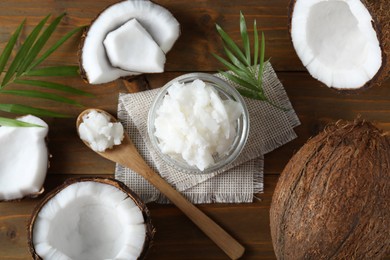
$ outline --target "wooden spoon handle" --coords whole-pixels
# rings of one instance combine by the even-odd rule
[[[232,259],[237,259],[241,257],[246,249],[216,223],[191,203],[185,198],[159,175],[150,168],[138,152],[130,139],[126,138],[121,145],[113,149],[107,151],[100,154],[106,158],[118,163],[131,169],[142,176],[159,190],[190,219],[213,241]]]
[[[238,259],[244,254],[245,248],[209,217],[200,210],[185,198],[176,190],[162,178],[156,173],[150,169],[148,173],[144,172],[143,176],[147,174],[147,180],[158,189],[174,204],[195,224],[213,241],[232,259]]]

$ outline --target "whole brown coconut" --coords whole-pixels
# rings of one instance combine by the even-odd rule
[[[380,259],[390,253],[390,139],[369,122],[339,122],[328,127],[321,133],[310,140],[294,155],[285,168],[280,177],[273,196],[270,213],[270,222],[271,232],[275,253],[278,259]]]
[[[121,182],[111,178],[91,177],[82,177],[80,178],[76,178],[68,179],[64,184],[47,194],[39,204],[35,208],[28,225],[28,239],[29,249],[33,259],[44,259],[36,251],[34,237],[34,226],[38,222],[39,214],[43,207],[51,202],[52,199],[58,194],[74,184],[93,183],[104,184],[104,186],[111,186],[122,192],[135,203],[136,207],[138,207],[142,215],[145,227],[145,234],[141,253],[140,254],[137,259],[144,259],[149,249],[152,245],[153,238],[155,233],[155,227],[152,225],[150,213],[144,202],[131,190],[127,186]],[[87,245],[85,250],[88,251],[88,246],[92,248],[94,242],[101,240],[99,237],[93,237],[94,241],[82,241],[79,243]],[[63,242],[69,243],[70,237],[61,240],[61,237],[67,236],[62,231],[54,235],[56,238]],[[73,194],[73,201],[84,199],[82,197],[77,198],[79,192],[85,194],[85,190],[89,188],[84,185],[84,191],[79,191]],[[98,205],[96,201],[85,208],[88,213],[88,208],[92,208]],[[80,212],[73,212],[73,215],[78,216],[79,221],[84,213]],[[89,194],[99,199],[98,189],[95,189],[93,194]],[[101,230],[104,230],[104,222],[101,218],[98,224],[99,224]],[[79,232],[85,233],[86,226],[83,232],[83,227],[79,222]],[[49,259],[58,259],[59,255],[50,255]],[[58,222],[54,225],[64,225],[64,222]],[[60,214],[66,214],[62,207]],[[46,235],[47,240],[49,240],[50,235]],[[105,256],[99,255],[103,260]],[[71,216],[68,216],[64,219],[71,218]],[[105,194],[104,197],[109,196],[109,194]],[[53,211],[54,207],[51,207],[51,211]],[[53,219],[49,221],[55,222]],[[97,220],[93,220],[90,222],[94,222]],[[65,230],[69,228],[65,226]],[[83,259],[85,257],[78,256]],[[88,259],[92,259],[89,255]],[[49,227],[50,229],[54,227]]]

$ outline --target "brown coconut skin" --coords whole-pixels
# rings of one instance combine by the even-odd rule
[[[38,260],[43,260],[36,252],[34,247],[33,238],[33,232],[34,224],[39,212],[46,203],[58,193],[65,188],[72,184],[80,182],[86,182],[91,181],[111,185],[125,193],[131,198],[140,209],[143,214],[146,229],[146,233],[144,245],[142,252],[138,259],[145,259],[148,252],[151,247],[153,242],[153,238],[156,231],[152,223],[150,212],[143,201],[140,198],[140,197],[131,190],[123,183],[114,179],[110,178],[94,177],[82,177],[76,178],[69,179],[60,186],[46,195],[42,200],[35,208],[31,217],[29,221],[27,229],[28,241],[29,250],[31,254],[33,259]]]
[[[390,253],[390,139],[369,122],[340,122],[330,126],[306,143],[292,158],[286,166],[280,177],[273,195],[270,212],[270,225],[273,244],[277,259],[381,259]]]
[[[354,89],[342,89],[331,87],[333,89],[342,94],[359,94],[363,91],[372,87],[380,86],[384,82],[389,79],[390,75],[390,18],[389,20],[390,0],[361,0],[371,15],[373,20],[372,25],[377,34],[381,50],[382,56],[382,64],[380,68],[374,77],[364,85]],[[291,34],[292,20],[295,4],[298,1],[305,1],[303,0],[290,0],[288,11],[288,27],[290,38],[292,41]],[[322,83],[324,86],[326,85]]]

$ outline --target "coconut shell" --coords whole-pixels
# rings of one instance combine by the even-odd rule
[[[279,179],[273,197],[270,212],[270,225],[273,244],[277,259],[381,259],[390,253],[390,138],[384,134],[369,122],[358,122],[339,122],[328,127],[322,132],[310,140],[295,154],[286,166]]]
[[[33,259],[38,260],[42,260],[42,258],[36,253],[33,242],[33,230],[34,224],[39,212],[46,203],[57,194],[64,189],[70,185],[75,183],[82,182],[86,182],[91,181],[111,185],[125,193],[131,198],[140,209],[142,213],[145,222],[146,232],[145,240],[142,252],[138,259],[144,259],[149,250],[152,245],[154,235],[156,231],[152,223],[151,219],[150,212],[143,201],[142,201],[138,195],[128,188],[125,184],[121,182],[111,178],[93,177],[83,177],[79,178],[73,178],[66,181],[60,186],[55,189],[46,195],[42,200],[35,208],[29,221],[27,230],[28,239],[28,243],[29,249]]]
[[[367,89],[376,86],[380,86],[384,82],[390,77],[390,18],[389,20],[390,0],[362,0],[362,2],[370,13],[373,20],[372,25],[377,34],[377,37],[379,41],[382,54],[382,64],[380,68],[374,77],[363,86],[356,89],[336,89],[338,93],[347,94],[358,94]],[[288,28],[290,36],[291,37],[292,20],[295,4],[297,0],[290,0],[288,11]]]

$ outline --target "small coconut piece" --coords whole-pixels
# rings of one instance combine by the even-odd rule
[[[92,111],[86,114],[82,117],[83,121],[79,126],[78,131],[81,139],[89,144],[92,149],[97,152],[103,152],[107,149],[111,149],[115,145],[120,145],[124,137],[124,130],[122,124],[118,122],[110,122],[110,117],[103,113],[99,113],[99,112],[95,110],[90,110]]]
[[[155,73],[164,71],[165,58],[165,54],[149,34],[136,19],[132,19],[119,28],[109,33],[104,40],[104,44],[107,55],[112,65],[121,69],[136,72]]]
[[[48,125],[38,117],[29,115],[18,118],[18,120],[37,125],[36,127],[18,127],[0,126],[0,144],[3,149],[0,149],[0,201],[5,200],[9,200],[20,199],[27,196],[33,197],[37,196],[43,192],[43,185],[46,175],[48,167],[48,150],[45,139],[48,133]]]
[[[178,22],[167,9],[150,1],[132,0],[127,0],[112,5],[108,7],[97,16],[83,36],[81,41],[79,54],[80,58],[80,66],[81,76],[91,84],[100,84],[109,82],[117,79],[121,77],[127,77],[142,74],[138,68],[137,72],[120,69],[112,65],[109,60],[103,42],[109,32],[114,31],[132,19],[136,19],[151,36],[164,53],[167,53],[173,46],[180,34],[180,26]]]
[[[152,225],[149,211],[139,197],[122,183],[113,179],[99,178],[77,178],[69,180],[55,190],[49,193],[35,209],[28,227],[28,238],[30,251],[34,259],[84,259],[88,260],[119,259],[140,259],[145,256],[153,238],[155,230]]]
[[[385,80],[389,73],[389,59],[388,55],[390,38],[388,12],[390,8],[390,2],[386,0],[369,1],[369,9],[361,0],[337,0],[333,1],[321,0],[292,0],[290,14],[290,31],[293,44],[298,56],[311,75],[329,87],[341,90],[354,91],[371,86]]]

